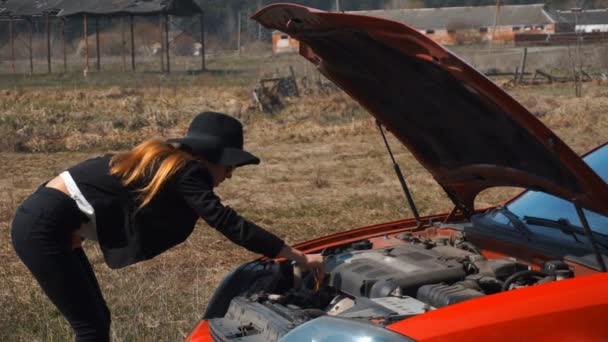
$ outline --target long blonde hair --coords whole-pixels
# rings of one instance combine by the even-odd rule
[[[110,165],[110,175],[116,176],[120,178],[123,185],[127,186],[135,184],[139,181],[151,178],[149,182],[144,183],[141,187],[137,188],[139,204],[138,209],[142,208],[150,202],[170,177],[186,165],[187,162],[195,159],[191,154],[175,147],[163,140],[154,138],[144,141],[129,151],[117,154],[111,158]]]

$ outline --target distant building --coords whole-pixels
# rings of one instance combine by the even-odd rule
[[[509,42],[514,40],[515,34],[524,32],[545,33],[554,33],[556,28],[556,20],[545,11],[544,4],[534,4],[530,5],[481,6],[465,7],[453,7],[410,9],[380,10],[364,11],[352,11],[347,13],[384,18],[404,23],[417,29],[422,33],[442,44],[448,44],[469,43],[487,41],[500,41]]]
[[[600,9],[596,10],[586,10],[578,12],[566,11],[556,11],[556,17],[559,22],[569,25],[573,31],[586,33],[599,32],[608,32],[608,9]]]
[[[272,36],[272,50],[273,54],[289,53],[298,52],[299,48],[299,42],[285,33],[278,31],[273,31]]]

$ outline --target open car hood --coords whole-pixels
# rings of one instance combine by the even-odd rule
[[[468,215],[474,211],[474,200],[478,193],[487,188],[499,186],[523,187],[550,193],[602,214],[608,214],[608,186],[582,159],[525,108],[483,75],[449,51],[409,26],[389,20],[350,14],[325,12],[292,4],[274,4],[261,9],[252,18],[267,28],[281,30],[300,41],[300,54],[317,66],[318,70],[362,105],[404,144],[445,190],[458,209]]]

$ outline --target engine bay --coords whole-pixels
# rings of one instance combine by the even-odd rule
[[[329,316],[360,320],[383,326],[446,306],[488,295],[517,288],[573,277],[573,273],[563,261],[546,261],[538,271],[512,258],[487,259],[474,245],[467,241],[463,232],[449,236],[435,236],[430,238],[405,232],[389,238],[395,240],[382,248],[368,240],[363,240],[323,250],[326,274],[322,283],[318,283],[310,273],[303,271],[291,262],[257,261],[242,267],[224,281],[223,287],[231,291],[218,291],[211,301],[206,315],[212,335],[219,341],[276,341],[299,325],[321,316]]]

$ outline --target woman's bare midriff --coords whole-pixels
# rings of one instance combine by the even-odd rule
[[[46,186],[47,187],[53,188],[58,190],[64,193],[69,196],[70,196],[70,194],[65,183],[61,177],[57,176],[47,183]]]

